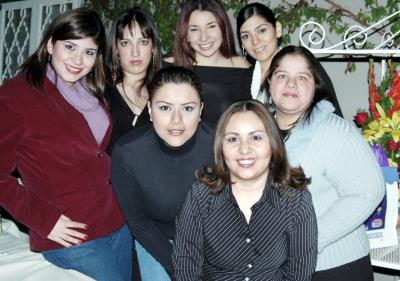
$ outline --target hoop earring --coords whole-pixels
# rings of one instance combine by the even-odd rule
[[[242,46],[242,55],[244,59],[247,55],[247,53],[243,45]]]

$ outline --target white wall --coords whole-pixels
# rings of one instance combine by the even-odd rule
[[[330,77],[333,83],[341,108],[345,118],[350,121],[352,120],[358,109],[368,110],[368,86],[367,77],[368,63],[356,63],[357,71],[345,74],[346,63],[342,62],[322,62],[323,65]]]

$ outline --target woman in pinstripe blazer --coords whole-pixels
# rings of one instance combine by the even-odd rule
[[[223,114],[218,124],[214,144],[215,164],[197,175],[199,182],[195,183],[187,197],[176,226],[177,234],[174,246],[173,260],[176,280],[218,280],[222,281],[245,280],[267,281],[290,280],[295,281],[310,280],[315,268],[317,252],[317,231],[316,220],[310,193],[304,188],[311,182],[304,174],[301,168],[292,168],[288,166],[284,146],[273,118],[264,105],[256,100],[236,102]]]

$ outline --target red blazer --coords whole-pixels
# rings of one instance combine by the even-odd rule
[[[124,221],[112,190],[110,175],[110,159],[105,150],[109,141],[111,129],[111,124],[102,142],[98,145],[83,115],[65,100],[51,81],[45,79],[42,91],[34,90],[23,77],[15,77],[0,87],[0,203],[15,219],[29,227],[31,249],[38,251],[59,248],[63,246],[46,238],[62,213],[75,221],[87,224],[89,229],[83,231],[88,235],[88,240],[95,239],[115,231],[123,225]],[[21,187],[11,173],[17,167],[25,185]]]

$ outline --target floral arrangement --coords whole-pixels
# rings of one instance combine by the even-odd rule
[[[370,143],[374,151],[377,156],[381,166],[397,166],[400,173],[400,83],[400,74],[396,69],[397,65],[391,62],[384,77],[379,86],[375,83],[375,78],[374,63],[370,61],[368,72],[369,96],[369,112],[363,111],[359,111],[354,117],[355,122],[361,129],[363,137]]]

